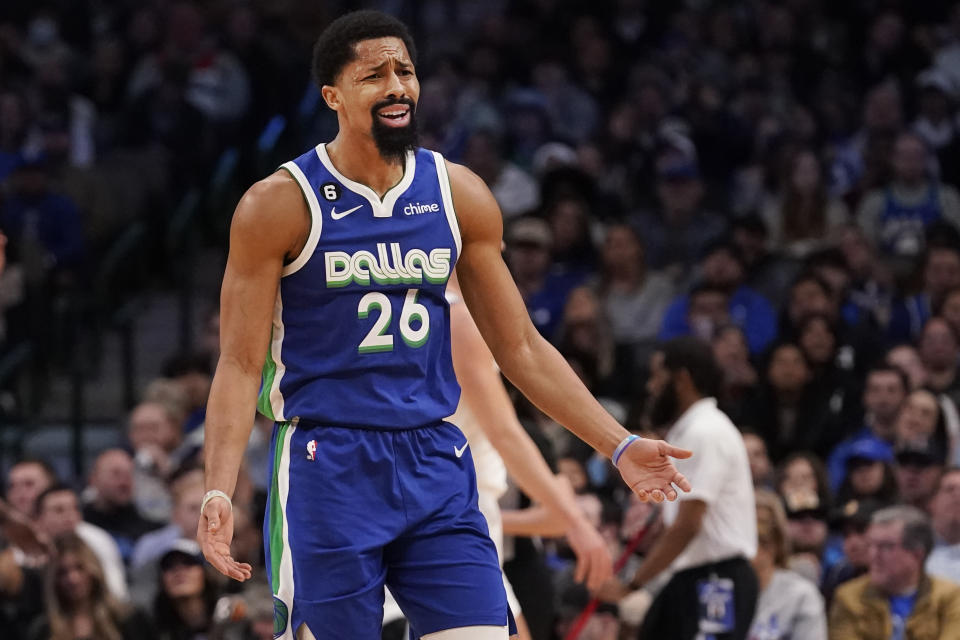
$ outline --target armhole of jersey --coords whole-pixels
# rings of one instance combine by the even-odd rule
[[[322,219],[321,211],[317,197],[305,174],[295,162],[290,161],[281,165],[296,181],[308,206],[311,219],[311,226],[308,238],[300,254],[290,263],[283,268],[282,277],[293,274],[303,267],[315,251],[321,235]]]
[[[447,220],[451,230],[457,251],[458,260],[461,252],[462,244],[461,236],[456,214],[453,203],[451,187],[450,181],[443,156],[437,152],[432,152],[434,156],[441,193]]]

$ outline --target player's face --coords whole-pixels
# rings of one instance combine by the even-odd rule
[[[337,111],[342,125],[371,136],[384,158],[401,159],[405,152],[416,144],[416,125],[414,115],[420,89],[413,63],[402,40],[394,36],[360,41],[355,46],[356,58],[344,67],[330,95],[324,93],[329,105]]]

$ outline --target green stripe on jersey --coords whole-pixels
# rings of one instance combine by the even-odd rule
[[[272,356],[273,330],[271,329],[270,344],[262,371],[262,385],[258,399],[257,407],[259,412],[270,419],[276,421],[271,401],[271,392],[275,378],[277,369],[277,365]]]
[[[284,518],[283,513],[284,505],[280,505],[279,484],[280,465],[286,436],[290,423],[284,423],[279,425],[275,442],[273,469],[270,494],[269,529],[271,583],[275,596],[278,592],[279,577],[282,555],[284,550],[283,533]]]

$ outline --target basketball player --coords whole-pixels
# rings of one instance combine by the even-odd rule
[[[669,459],[692,454],[663,442],[631,437],[593,398],[558,353],[535,330],[500,255],[502,215],[486,185],[470,171],[416,145],[415,107],[419,93],[413,41],[403,24],[383,14],[364,10],[343,16],[323,31],[314,48],[313,72],[327,106],[337,113],[340,131],[332,142],[318,145],[251,188],[242,198],[233,217],[228,260],[221,293],[221,353],[208,404],[205,452],[206,494],[197,536],[209,561],[221,572],[240,581],[251,577],[251,567],[230,557],[232,493],[256,407],[276,422],[265,540],[278,638],[378,639],[385,583],[389,586],[418,636],[432,640],[503,640],[512,626],[495,548],[479,509],[472,459],[463,433],[444,419],[453,414],[460,394],[451,363],[449,313],[443,291],[456,263],[465,301],[503,373],[534,403],[596,449],[617,461],[624,480],[641,499],[672,500],[690,485]]]

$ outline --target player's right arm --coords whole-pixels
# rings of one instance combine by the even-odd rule
[[[309,232],[309,214],[298,186],[284,170],[253,185],[240,200],[231,224],[229,253],[221,290],[220,311],[220,356],[212,384],[206,412],[204,455],[205,490],[220,490],[232,497],[238,473],[253,425],[262,368],[268,348],[275,302],[284,263],[298,254]],[[250,566],[233,561],[229,548],[233,531],[232,511],[226,500],[213,497],[202,511],[198,531],[198,539],[208,560],[222,573],[239,580],[250,578]]]

